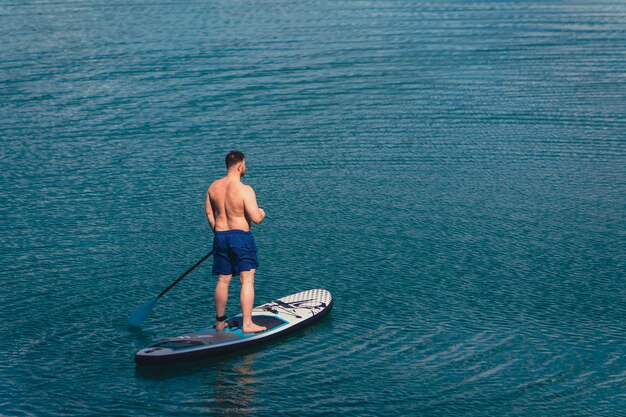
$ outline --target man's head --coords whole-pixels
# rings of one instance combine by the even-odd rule
[[[226,165],[228,171],[234,170],[238,171],[242,178],[245,174],[246,167],[245,164],[245,156],[242,152],[233,150],[226,155],[225,161]]]

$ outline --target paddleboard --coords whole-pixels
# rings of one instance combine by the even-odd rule
[[[209,358],[223,354],[231,353],[244,348],[261,345],[310,325],[319,320],[331,311],[333,304],[332,295],[326,289],[314,289],[286,296],[261,305],[254,308],[252,314],[253,320],[256,324],[267,327],[265,331],[258,333],[242,333],[242,314],[226,319],[228,325],[223,331],[217,331],[214,326],[191,333],[172,338],[152,345],[137,352],[135,356],[136,363],[142,365],[157,365]]]

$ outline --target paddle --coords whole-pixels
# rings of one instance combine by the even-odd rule
[[[153,307],[156,303],[160,297],[164,295],[184,278],[192,271],[208,258],[212,255],[212,249],[210,252],[197,262],[190,268],[173,282],[166,288],[156,297],[148,301],[135,309],[132,313],[129,318],[129,325],[136,327],[140,327],[143,322],[147,319],[150,314]]]

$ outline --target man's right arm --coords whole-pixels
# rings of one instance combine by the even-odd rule
[[[262,222],[265,217],[265,211],[258,206],[255,193],[251,186],[245,186],[244,191],[244,208],[246,215],[253,223],[258,224]]]

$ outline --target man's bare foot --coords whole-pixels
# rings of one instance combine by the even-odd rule
[[[225,321],[216,321],[215,327],[217,331],[221,331],[225,328],[228,327],[228,323]]]
[[[267,328],[263,326],[256,325],[255,323],[251,323],[249,324],[244,324],[243,328],[243,332],[246,333],[258,333],[267,330]]]

